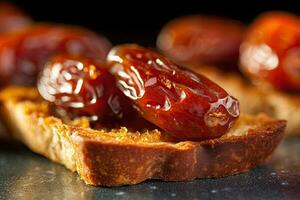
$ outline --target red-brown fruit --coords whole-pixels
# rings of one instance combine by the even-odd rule
[[[5,33],[7,33],[15,31],[30,25],[33,23],[32,19],[28,16],[21,10],[12,4],[8,3],[2,3],[4,2],[0,3],[0,34]]]
[[[26,85],[30,85],[36,82],[37,75],[49,58],[50,57],[58,53],[67,53],[69,54],[86,56],[95,60],[104,60],[111,46],[107,39],[101,36],[82,28],[57,25],[47,25],[36,25],[22,30],[22,31],[0,37],[0,85],[9,84],[9,83]]]
[[[109,117],[121,118],[125,115],[128,116],[132,110],[132,107],[130,102],[116,86],[116,82],[114,76],[110,74],[106,65],[93,62],[91,59],[76,56],[64,55],[57,55],[48,62],[42,72],[38,80],[38,88],[39,92],[44,99],[55,104],[57,109],[62,109],[66,113],[62,113],[72,117],[85,116],[92,118],[90,120],[96,120]]]
[[[123,45],[112,48],[108,56],[108,61],[110,65],[110,72],[116,76],[119,87],[127,97],[131,99],[135,107],[143,117],[164,130],[174,137],[183,140],[202,140],[220,137],[230,128],[232,124],[239,115],[239,104],[237,100],[229,95],[219,86],[205,77],[201,75],[180,67],[159,54],[136,45]]]
[[[195,16],[189,16],[181,17],[170,22],[163,28],[159,35],[157,42],[158,48],[166,55],[178,63],[186,65],[191,65],[195,67],[205,64],[228,66],[232,66],[236,67],[237,65],[240,44],[244,33],[244,25],[237,21],[225,18],[213,16],[193,15]]]
[[[259,84],[263,83],[285,91],[300,91],[300,18],[291,14],[280,12],[270,12],[258,17],[250,27],[241,46],[240,55],[240,69],[251,78],[255,84]]]

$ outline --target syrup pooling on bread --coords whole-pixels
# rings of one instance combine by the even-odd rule
[[[80,116],[85,116],[94,121],[98,120],[100,118],[116,118],[120,119],[125,116],[130,117],[132,113],[132,107],[128,100],[116,86],[114,76],[110,74],[105,64],[97,64],[90,59],[76,56],[64,55],[59,55],[54,57],[47,63],[38,80],[38,88],[39,92],[44,99],[52,103],[56,106],[56,110],[61,116],[66,115],[70,116],[72,118]]]
[[[161,55],[147,49],[134,45],[124,45],[113,48],[109,53],[108,58],[111,73],[115,75],[117,79],[119,87],[127,97],[131,99],[135,107],[143,117],[167,132],[174,137],[183,140],[202,140],[219,137],[225,134],[239,115],[239,105],[238,101],[219,86],[203,76],[182,68]]]
[[[273,13],[268,13],[261,16],[252,24],[242,44],[240,51],[240,63],[241,70],[251,78],[256,84],[265,83],[279,89],[289,91],[300,92],[300,18],[296,16],[286,13],[275,12]]]
[[[110,43],[103,37],[87,30],[82,28],[57,25],[43,25],[39,25],[31,26],[21,31],[0,37],[0,85],[9,84],[31,85],[36,83],[36,78],[39,71],[42,70],[45,64],[50,57],[58,53],[65,53],[89,57],[98,60],[104,60],[110,48]]]

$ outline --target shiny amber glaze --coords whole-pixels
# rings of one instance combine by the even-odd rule
[[[119,87],[127,97],[131,99],[135,107],[144,118],[166,131],[172,136],[182,140],[202,140],[219,137],[225,134],[239,115],[239,105],[237,100],[231,96],[219,86],[203,76],[180,67],[161,55],[147,49],[134,45],[123,45],[115,47],[111,50],[108,56],[108,61],[110,65],[110,72],[115,75],[118,82]]]
[[[240,52],[240,64],[241,70],[247,74],[256,84],[266,83],[278,89],[286,91],[300,91],[300,18],[290,14],[278,12],[270,12],[258,17],[251,26],[242,44]]]
[[[30,85],[35,83],[38,72],[42,69],[44,65],[50,57],[58,53],[66,53],[85,56],[97,60],[104,60],[110,48],[110,44],[104,37],[94,34],[94,33],[82,28],[57,25],[38,25],[32,26],[17,32],[0,37],[0,85],[9,84],[9,83],[25,85]]]

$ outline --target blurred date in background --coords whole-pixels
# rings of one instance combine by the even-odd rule
[[[253,0],[249,1],[217,0],[202,0],[166,1],[149,0],[131,1],[121,1],[103,0],[99,1],[93,0],[76,1],[50,0],[37,1],[35,0],[10,0],[9,2],[14,3],[30,14],[36,21],[53,21],[61,23],[74,24],[84,26],[95,31],[98,31],[105,35],[113,43],[137,43],[146,46],[155,46],[157,36],[162,27],[171,20],[180,16],[195,14],[217,15],[239,20],[247,24],[253,21],[256,16],[264,11],[275,10],[282,10],[291,12],[296,14],[300,14],[300,2],[287,0],[283,1],[265,1]]]

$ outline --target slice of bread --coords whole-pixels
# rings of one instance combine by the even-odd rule
[[[202,67],[198,69],[193,68],[195,72],[201,73],[205,75],[209,78],[217,83],[222,87],[228,92],[239,100],[240,104],[241,112],[251,114],[257,114],[263,112],[270,116],[274,118],[280,119],[284,119],[288,121],[287,127],[285,133],[286,136],[296,136],[300,137],[300,95],[295,95],[282,92],[275,90],[271,88],[262,87],[258,87],[248,82],[242,78],[242,76],[237,73],[226,73],[219,70],[213,67]]]
[[[54,161],[62,164],[72,171],[77,171],[81,178],[88,184],[103,186],[113,186],[135,184],[148,179],[158,179],[166,181],[181,181],[199,178],[222,177],[248,171],[250,169],[264,163],[268,160],[283,137],[286,122],[282,120],[275,120],[263,115],[255,116],[241,115],[229,132],[220,138],[199,142],[184,141],[180,142],[175,142],[167,138],[164,133],[158,130],[145,130],[139,132],[122,127],[118,129],[109,129],[94,130],[90,128],[87,119],[81,118],[67,123],[50,115],[49,106],[47,102],[41,100],[35,88],[11,87],[1,91],[0,96],[2,117],[10,128],[14,137],[20,140],[35,152],[41,154]]]

